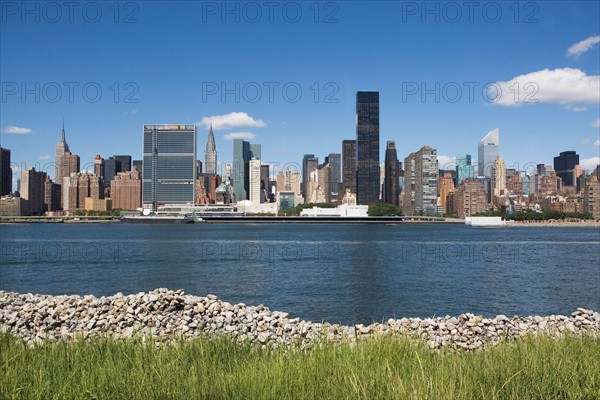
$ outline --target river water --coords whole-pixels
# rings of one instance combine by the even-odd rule
[[[466,311],[487,316],[568,314],[578,307],[600,310],[600,230],[593,228],[562,228],[532,227],[510,228],[476,228],[459,225],[418,224],[393,226],[354,224],[199,224],[186,225],[69,224],[28,224],[0,225],[0,290],[52,294],[80,294],[109,295],[119,292],[129,294],[161,287],[184,289],[186,293],[203,296],[211,293],[230,303],[264,304],[274,310],[282,310],[306,320],[351,324],[378,321],[393,317],[457,315]]]

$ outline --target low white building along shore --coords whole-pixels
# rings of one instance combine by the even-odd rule
[[[300,216],[315,217],[368,217],[368,206],[364,205],[353,205],[343,204],[333,208],[328,208],[314,207],[307,209],[301,210]]]

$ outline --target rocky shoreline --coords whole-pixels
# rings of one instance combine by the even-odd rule
[[[600,312],[579,308],[569,316],[555,315],[548,316],[508,317],[500,314],[494,318],[485,318],[468,313],[453,317],[389,319],[386,323],[347,326],[334,324],[309,322],[289,317],[286,312],[272,311],[262,305],[231,304],[220,300],[214,295],[203,297],[185,295],[182,290],[161,289],[130,295],[117,294],[104,297],[68,295],[57,296],[30,294],[0,291],[0,331],[10,333],[33,345],[49,341],[67,340],[79,337],[90,339],[102,337],[130,338],[135,336],[146,338],[150,336],[158,343],[183,338],[221,335],[238,342],[248,342],[265,347],[294,346],[310,348],[321,340],[355,343],[362,338],[387,335],[406,336],[423,340],[429,348],[448,348],[474,350],[496,344],[503,340],[510,340],[526,336],[547,335],[553,337],[561,337],[568,334],[600,338]]]

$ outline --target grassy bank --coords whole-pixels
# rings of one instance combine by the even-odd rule
[[[29,348],[13,337],[3,333],[0,337],[0,399],[230,399],[347,398],[379,399],[600,399],[600,341],[592,338],[568,338],[557,340],[538,338],[509,343],[475,353],[429,351],[418,341],[395,338],[381,338],[362,342],[355,348],[331,344],[305,352],[266,351],[221,340],[196,339],[158,348],[142,345],[140,341],[99,340],[91,343],[80,342],[58,343]]]

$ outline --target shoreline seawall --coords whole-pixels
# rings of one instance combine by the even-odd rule
[[[468,313],[456,316],[390,319],[386,322],[363,325],[343,325],[311,322],[289,317],[288,313],[270,310],[263,305],[253,306],[225,303],[212,294],[202,297],[183,294],[183,290],[174,291],[162,288],[130,295],[117,294],[103,297],[71,295],[54,296],[0,291],[0,331],[9,333],[21,338],[30,345],[40,344],[46,341],[68,340],[82,336],[87,339],[102,337],[129,338],[136,336],[150,336],[158,342],[204,335],[223,335],[237,342],[248,342],[258,345],[275,347],[296,345],[302,348],[310,348],[320,340],[356,342],[362,338],[378,336],[406,336],[421,340],[430,348],[448,348],[474,350],[521,337],[543,335],[561,337],[568,334],[600,337],[600,312],[578,308],[569,316],[562,315],[515,317],[500,315],[493,318],[486,318]]]

